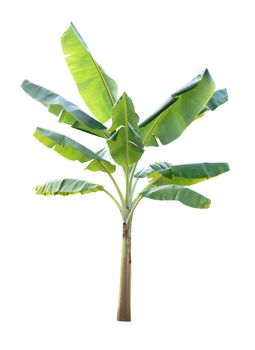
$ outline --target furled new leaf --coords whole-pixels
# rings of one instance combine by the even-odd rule
[[[85,194],[93,192],[101,191],[104,189],[102,185],[95,184],[87,182],[87,181],[75,179],[61,179],[57,180],[52,180],[42,184],[35,186],[34,189],[38,195],[43,195],[47,196],[52,195],[68,195],[81,193],[79,194]]]
[[[173,184],[177,185],[186,186],[194,184],[211,178],[219,175],[229,170],[229,167],[227,163],[201,163],[178,165],[171,165],[165,162],[156,163],[143,170],[143,172],[136,174],[136,177],[143,177],[147,176],[148,178],[152,179],[152,183],[157,186],[162,185]]]
[[[27,80],[23,80],[22,87],[25,92],[33,98],[48,108],[49,112],[59,117],[59,122],[67,124],[75,128],[95,135],[101,137],[105,138],[109,136],[105,126],[87,114],[74,104],[66,99],[55,93],[31,82]]]
[[[143,153],[143,146],[141,138],[138,132],[138,124],[139,118],[134,109],[134,107],[131,99],[130,99],[125,92],[115,105],[112,111],[111,118],[112,116],[112,125],[109,131],[114,132],[111,138],[107,142],[112,158],[120,165],[124,165],[129,166],[138,161]]]
[[[210,99],[213,93],[215,85],[207,69],[200,74],[184,87],[176,92],[167,100],[163,106],[158,109],[155,113],[140,124],[140,131],[145,146],[158,146],[158,140],[164,145],[170,143],[180,136],[190,123],[194,120]]]
[[[73,24],[71,22],[71,25],[61,38],[62,47],[67,63],[81,96],[88,107],[98,120],[104,123],[110,118],[110,113],[117,97],[117,83],[107,75],[94,59],[84,41]]]
[[[221,105],[228,101],[228,96],[227,91],[226,89],[223,89],[215,91],[213,95],[206,105],[200,112],[195,119],[199,119],[200,117],[204,116],[205,112],[209,111],[213,111]]]
[[[196,208],[204,209],[209,208],[211,201],[207,198],[200,194],[188,188],[176,185],[163,185],[165,186],[153,187],[140,193],[144,197],[156,200],[174,200],[179,201],[184,204],[191,207]]]

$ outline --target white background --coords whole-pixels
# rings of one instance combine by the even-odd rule
[[[254,12],[251,1],[98,1],[27,1],[10,1],[1,4],[1,169],[0,304],[0,350],[137,349],[255,350],[255,313],[254,162]],[[103,193],[69,197],[36,197],[31,188],[37,183],[60,177],[76,177],[110,184],[104,176],[82,171],[83,164],[69,161],[43,146],[32,137],[35,127],[39,126],[62,132],[81,141],[96,152],[101,146],[101,142],[57,122],[55,117],[21,90],[20,85],[25,78],[55,91],[83,107],[83,104],[62,55],[59,37],[68,27],[70,20],[74,22],[93,54],[108,74],[118,82],[120,94],[125,90],[132,98],[141,118],[145,118],[177,89],[206,67],[210,70],[218,88],[228,87],[229,102],[217,110],[191,125],[178,140],[163,148],[149,149],[141,165],[164,159],[174,164],[210,161],[228,161],[232,171],[215,179],[196,185],[196,189],[213,200],[210,210],[195,210],[173,202],[159,202],[143,200],[137,210],[133,225],[132,323],[116,323],[121,237],[121,220],[115,207]]]

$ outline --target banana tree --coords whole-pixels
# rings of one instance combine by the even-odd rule
[[[122,234],[121,269],[117,321],[131,321],[131,229],[133,216],[138,203],[144,198],[159,200],[176,200],[189,207],[203,209],[208,208],[211,202],[208,198],[189,188],[189,186],[214,177],[229,170],[228,163],[205,163],[174,165],[166,161],[162,162],[157,161],[141,169],[136,168],[147,147],[166,145],[178,138],[190,124],[226,102],[228,98],[226,89],[215,91],[215,84],[208,70],[204,70],[183,87],[171,94],[170,98],[148,118],[140,122],[131,99],[125,92],[118,98],[116,82],[108,76],[92,55],[73,23],[61,37],[61,42],[65,59],[82,98],[93,115],[89,115],[79,107],[62,96],[43,87],[26,80],[22,83],[22,87],[26,93],[46,107],[48,111],[58,118],[58,122],[67,124],[83,133],[85,142],[87,133],[105,140],[106,144],[104,148],[99,150],[93,150],[60,133],[42,128],[37,127],[33,136],[44,145],[54,150],[67,159],[87,164],[85,169],[94,172],[102,172],[109,177],[112,183],[112,189],[106,188],[101,184],[91,183],[83,179],[66,178],[48,181],[35,187],[36,194],[45,196],[52,195],[59,195],[84,194],[101,191],[114,202],[123,220]],[[122,169],[125,177],[125,186],[121,186],[115,174],[116,167]],[[140,179],[148,179],[146,185],[141,191],[137,191],[136,185]]]

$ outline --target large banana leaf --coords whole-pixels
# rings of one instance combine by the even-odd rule
[[[102,122],[106,122],[110,117],[110,113],[117,97],[117,83],[107,75],[94,59],[84,41],[73,24],[71,22],[71,25],[61,38],[62,47],[70,71],[77,85],[79,91],[83,99],[96,118]]]
[[[33,98],[48,108],[49,112],[59,117],[59,122],[64,123],[70,125],[74,128],[105,138],[109,136],[105,126],[87,114],[74,104],[57,94],[31,82],[27,80],[23,80],[22,87],[25,92]]]
[[[111,114],[112,120],[112,125],[109,131],[111,132],[115,131],[111,138],[107,142],[112,158],[120,165],[131,165],[139,160],[143,152],[143,146],[141,138],[138,132],[138,124],[139,118],[134,109],[134,107],[131,99],[124,93],[115,105],[113,109]]]
[[[209,111],[213,111],[221,105],[228,101],[228,96],[227,91],[226,89],[223,89],[215,91],[213,95],[204,108],[203,108],[195,119],[197,119],[203,116],[204,116],[205,112]]]
[[[100,162],[102,161],[108,163],[105,159],[79,143],[68,137],[64,135],[48,130],[40,128],[36,128],[34,135],[41,143],[48,147],[53,149],[64,157],[70,160],[77,160],[82,163],[86,162],[90,160],[97,160]]]
[[[227,163],[198,163],[194,164],[174,165],[164,162],[153,164],[136,174],[136,177],[147,177],[152,179],[153,184],[158,186],[163,185],[172,184],[186,186],[194,184],[211,178],[219,175],[229,170],[229,167]]]
[[[213,94],[215,85],[207,69],[200,74],[184,87],[173,94],[155,113],[140,124],[140,131],[145,146],[158,146],[158,140],[164,145],[169,143],[179,137],[188,126],[196,117],[208,102]]]
[[[106,160],[100,161],[96,160],[92,160],[87,166],[85,169],[86,170],[90,170],[95,172],[99,171],[111,173],[115,172],[116,168],[116,166],[108,161]],[[106,154],[106,148],[103,148],[103,149],[97,152],[97,154],[101,157],[105,158]]]
[[[211,201],[207,198],[200,194],[188,188],[176,185],[163,185],[165,186],[153,187],[140,193],[144,197],[156,200],[174,200],[179,201],[184,204],[191,207],[196,208],[204,209],[209,208]]]
[[[34,189],[38,195],[46,195],[44,196],[53,195],[68,195],[80,193],[81,194],[85,194],[93,192],[101,191],[103,190],[103,186],[101,185],[90,183],[86,181],[82,180],[72,179],[61,179],[57,180],[52,180],[42,184],[35,186]]]

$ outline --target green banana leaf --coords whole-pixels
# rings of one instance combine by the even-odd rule
[[[88,107],[97,119],[103,123],[109,119],[111,110],[117,98],[117,83],[107,75],[94,59],[84,41],[73,24],[71,24],[67,31],[62,35],[61,40],[63,51],[70,71],[75,81],[80,94]]]
[[[47,107],[49,112],[59,117],[59,122],[67,124],[75,128],[89,133],[97,136],[105,138],[109,136],[109,134],[105,126],[87,114],[74,104],[57,94],[51,91],[33,83],[27,80],[24,80],[21,86],[26,93],[34,99],[42,104]]]
[[[134,109],[134,106],[131,100],[125,92],[117,102],[114,107],[111,114],[112,120],[112,125],[109,130],[110,132],[114,132],[110,139],[106,140],[112,157],[118,165],[131,165],[139,160],[143,153],[143,146],[141,138],[138,132],[138,124],[139,118]]]
[[[179,201],[183,204],[195,208],[205,209],[209,208],[211,201],[207,198],[200,194],[188,188],[176,185],[163,185],[165,186],[153,187],[148,190],[143,191],[139,194],[144,197],[156,200],[174,200]]]
[[[181,89],[176,92],[166,101],[164,105],[157,110],[154,114],[141,123],[139,129],[145,146],[158,146],[158,140],[164,145],[170,143],[180,136],[187,127],[193,121],[208,102],[213,94],[215,86],[208,70],[206,70],[193,79],[193,80]]]
[[[210,179],[223,173],[229,171],[229,165],[226,163],[201,163],[178,165],[168,165],[170,163],[162,162],[160,163],[156,163],[144,169],[141,173],[136,174],[136,177],[142,177],[146,176],[151,179],[153,184],[157,186],[162,185],[172,184],[184,186],[188,186],[205,180]]]
[[[95,159],[101,162],[101,161],[108,162],[100,156],[84,146],[70,138],[64,135],[45,129],[37,127],[35,131],[33,136],[39,140],[43,144],[48,147],[53,149],[64,157],[70,160],[77,160],[82,163],[86,162],[90,160]]]
[[[42,184],[35,186],[34,189],[37,195],[42,195],[46,196],[51,195],[65,195],[63,196],[80,193],[81,194],[85,194],[93,192],[101,191],[104,189],[102,185],[95,184],[87,182],[87,181],[75,179],[59,179],[57,180],[52,180]]]
[[[149,165],[149,166],[142,169],[135,173],[135,177],[139,178],[143,178],[146,177],[153,172],[155,172],[169,168],[171,165],[170,163],[166,162],[156,162],[153,164]]]
[[[116,166],[108,161],[106,160],[100,161],[96,160],[92,160],[87,166],[85,169],[86,170],[90,170],[95,172],[100,171],[110,173],[114,173],[116,169]],[[97,152],[97,154],[101,157],[105,158],[106,154],[106,148],[103,148],[103,149]]]
[[[195,119],[198,119],[204,116],[205,112],[209,111],[213,111],[221,105],[228,101],[228,94],[226,89],[223,89],[215,91],[213,95],[206,105],[200,112]]]

